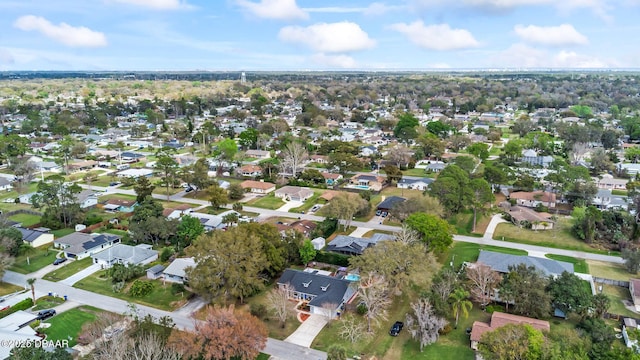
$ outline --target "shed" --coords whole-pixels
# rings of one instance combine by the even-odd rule
[[[326,243],[326,242],[325,238],[321,237],[314,238],[316,239],[311,240],[311,244],[312,243],[315,250],[321,250],[325,247]]]
[[[153,266],[146,271],[147,277],[149,279],[157,279],[161,277],[165,268],[163,265],[158,264]]]

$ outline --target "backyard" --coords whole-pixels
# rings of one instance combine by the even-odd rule
[[[596,288],[602,286],[604,295],[605,294],[610,298],[610,306],[608,312],[614,314],[631,317],[634,318],[638,318],[639,314],[635,312],[631,311],[625,307],[624,301],[631,304],[631,295],[629,289],[622,287],[611,285],[596,283]]]
[[[160,281],[150,281],[153,285],[153,289],[148,295],[141,297],[132,297],[127,292],[131,282],[128,282],[124,289],[119,292],[114,292],[111,280],[106,274],[106,270],[101,270],[76,283],[74,287],[104,295],[114,297],[119,299],[144,305],[167,311],[172,311],[185,304],[190,294],[186,292],[182,294],[172,294],[172,287],[170,283],[164,284]],[[141,279],[146,281],[146,276]]]
[[[21,214],[16,214],[9,217],[10,220],[15,221],[21,224],[22,227],[30,227],[39,224],[41,220],[41,216],[24,213],[19,213]]]
[[[26,253],[16,257],[14,264],[8,269],[23,274],[31,273],[53,263],[56,257],[57,251],[49,248],[47,245],[34,249]]]
[[[45,280],[57,282],[65,279],[88,267],[92,264],[92,260],[91,256],[81,260],[69,260],[63,264],[59,265],[58,264],[59,268],[53,271],[46,274],[43,278]]]
[[[51,325],[43,331],[47,335],[46,339],[50,341],[63,340],[69,340],[69,347],[72,347],[77,344],[77,339],[84,324],[95,320],[97,315],[103,311],[89,306],[81,306],[76,308],[66,311],[53,317],[46,322]]]

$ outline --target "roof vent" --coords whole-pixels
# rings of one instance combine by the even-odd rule
[[[305,288],[309,288],[308,287],[312,281],[313,280],[309,280],[309,281],[305,283],[305,282],[302,283]]]
[[[326,292],[330,285],[330,284],[325,285],[327,286],[323,286],[322,285],[321,290]]]

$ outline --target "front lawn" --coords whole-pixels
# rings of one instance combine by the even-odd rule
[[[3,282],[0,282],[0,296],[3,296],[24,290],[24,287],[19,286]]]
[[[38,270],[50,264],[52,264],[56,257],[57,251],[48,248],[48,244],[33,250],[28,254],[23,254],[17,257],[16,258],[14,264],[8,269],[23,274],[28,274]]]
[[[42,279],[55,282],[63,280],[90,266],[92,263],[92,257],[88,257],[81,260],[69,260],[66,262],[59,265],[58,264],[59,268],[45,275]]]
[[[172,311],[185,304],[190,294],[186,291],[182,296],[181,294],[173,295],[171,289],[171,284],[169,283],[163,285],[161,281],[153,281],[149,280],[153,285],[153,290],[147,295],[143,297],[132,297],[127,293],[130,281],[121,292],[114,292],[111,280],[106,274],[106,270],[101,270],[76,283],[74,287],[104,295],[114,297],[119,299],[144,305],[167,311]],[[147,281],[145,275],[140,279]]]
[[[291,309],[291,313],[285,323],[285,328],[282,327],[277,319],[272,316],[272,312],[269,308],[267,298],[267,294],[273,289],[273,285],[269,285],[260,293],[253,296],[248,299],[246,304],[242,305],[240,308],[250,312],[251,305],[255,306],[259,304],[266,306],[268,312],[259,317],[266,326],[268,330],[268,336],[279,340],[283,340],[293,333],[301,323],[297,320],[295,311],[296,301],[290,301],[289,304]],[[205,312],[204,308],[198,313],[202,316]]]
[[[611,263],[589,260],[587,261],[591,274],[595,277],[597,277],[615,280],[625,281],[629,281],[632,276],[626,269],[623,265]]]
[[[590,246],[584,242],[574,237],[570,232],[571,225],[568,219],[558,219],[555,229],[543,231],[535,231],[518,227],[509,223],[502,223],[497,226],[494,235],[494,239],[540,246],[547,247],[581,251],[602,254],[610,254],[605,250],[599,250]]]
[[[36,300],[36,305],[31,309],[35,311],[36,311],[55,307],[65,302],[64,298],[60,297],[48,296],[43,296],[37,299]],[[37,286],[37,281],[36,284]]]
[[[23,213],[19,214],[18,214],[10,216],[9,219],[15,221],[19,223],[24,227],[30,227],[34,225],[39,224],[41,220],[41,216]]]
[[[283,200],[279,198],[275,197],[273,193],[263,196],[264,197],[254,199],[247,203],[248,206],[258,207],[268,209],[275,210],[279,208],[285,204]]]
[[[560,255],[550,254],[546,254],[545,257],[551,259],[570,263],[574,265],[574,271],[578,273],[589,274],[589,267],[587,263],[584,259],[579,259],[572,257]]]
[[[438,259],[440,263],[447,265],[452,261],[454,262],[454,268],[459,268],[463,262],[475,262],[479,255],[480,250],[484,250],[516,255],[529,255],[526,251],[522,250],[485,245],[481,245],[473,243],[459,242],[454,242],[452,246],[446,251],[438,256]]]
[[[491,216],[484,216],[479,213],[477,214],[476,225],[476,229],[477,230],[473,231],[473,211],[465,211],[465,212],[457,214],[449,218],[448,222],[455,227],[457,234],[469,236],[482,237],[488,225],[491,220]]]
[[[69,340],[69,347],[72,347],[77,344],[77,339],[84,324],[96,320],[97,316],[102,310],[88,306],[82,306],[66,311],[51,318],[46,322],[52,325],[43,331],[48,336],[45,338],[49,341],[64,340]]]
[[[305,201],[302,206],[295,208],[290,209],[289,212],[297,213],[301,213],[302,211],[306,212],[317,203],[317,199],[324,193],[324,190],[313,189],[314,193],[314,195]]]

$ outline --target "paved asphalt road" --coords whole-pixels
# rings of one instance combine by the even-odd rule
[[[61,296],[67,295],[69,300],[79,304],[93,306],[100,309],[120,314],[129,313],[131,312],[128,302],[108,296],[102,295],[79,289],[59,283],[38,279],[35,284],[36,292],[36,296],[42,296],[50,292],[56,293]],[[278,340],[269,338],[263,352],[279,359],[295,359],[326,360],[326,353]],[[175,312],[169,312],[137,304],[136,305],[138,315],[143,316],[149,314],[157,318],[165,316],[171,317],[178,328],[185,330],[193,330],[195,326],[194,320],[190,317],[177,311]],[[25,286],[26,280],[29,276],[10,271],[6,271],[2,281],[20,286]],[[24,297],[30,296],[30,292],[26,292]]]

